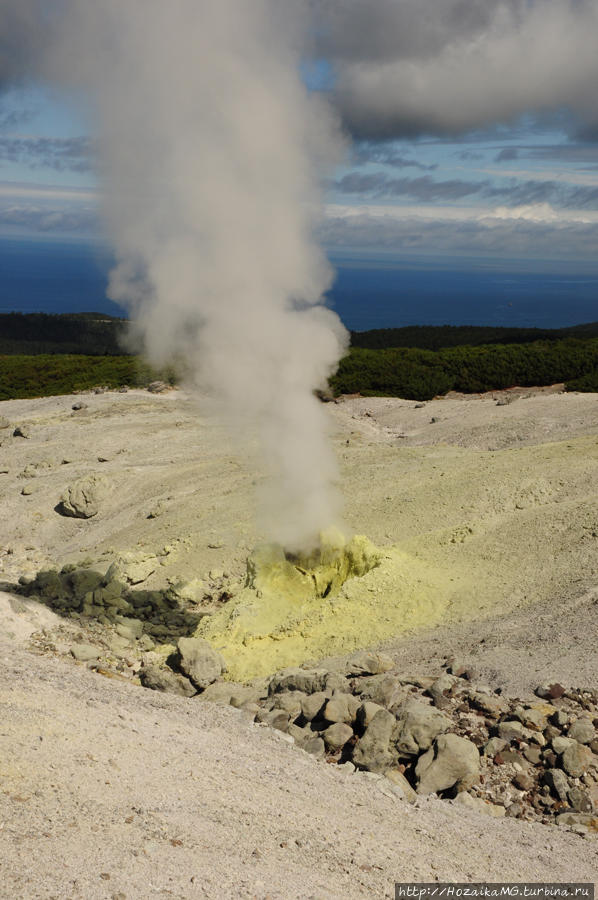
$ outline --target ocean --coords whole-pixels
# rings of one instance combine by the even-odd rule
[[[418,325],[467,324],[501,326],[555,328],[598,320],[598,274],[573,274],[569,271],[521,271],[512,266],[447,265],[416,263],[391,264],[381,261],[356,262],[348,258],[332,258],[338,274],[328,297],[329,303],[350,330]],[[54,241],[19,241],[0,239],[0,312],[28,312],[41,311],[49,313],[96,311],[122,316],[126,314],[118,305],[106,298],[107,274],[113,261],[109,252],[87,243],[58,243]]]

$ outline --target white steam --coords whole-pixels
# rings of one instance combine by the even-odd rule
[[[345,332],[337,316],[321,305],[321,296],[331,283],[331,268],[312,236],[320,198],[315,172],[321,163],[332,163],[339,143],[327,109],[307,93],[299,76],[302,23],[276,0],[125,0],[97,0],[89,4],[73,4],[62,24],[62,37],[49,58],[52,75],[90,101],[98,127],[104,215],[119,262],[110,279],[110,297],[128,306],[143,335],[149,358],[159,363],[183,352],[201,385],[217,396],[228,421],[257,425],[269,470],[268,517],[271,536],[291,547],[305,546],[336,520],[339,510],[335,488],[336,462],[328,441],[326,417],[313,393],[334,370],[345,345]]]

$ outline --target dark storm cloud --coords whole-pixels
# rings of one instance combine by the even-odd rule
[[[61,138],[50,138],[42,137],[28,138],[0,137],[0,162],[7,162],[24,164],[32,169],[47,168],[57,171],[69,171],[79,173],[85,173],[91,171],[91,161],[93,154],[92,142],[87,137]]]
[[[48,5],[39,0],[0,0],[0,86],[11,84],[30,77],[34,68],[50,26],[48,14]],[[54,3],[57,13],[61,5],[61,0]]]
[[[509,122],[525,113],[543,115],[568,107],[593,137],[598,136],[598,55],[595,48],[598,29],[598,0],[399,0],[311,0],[318,27],[320,52],[328,54],[335,67],[334,95],[348,130],[354,135],[374,139],[421,134],[458,134],[498,122]]]
[[[344,0],[308,0],[318,22],[317,44],[319,52],[343,61],[388,63],[399,57],[406,59],[424,59],[436,54],[444,47],[449,36],[473,36],[490,25],[496,3],[491,0],[420,0],[353,0],[349,3]],[[521,5],[517,0],[503,3],[514,11]]]
[[[598,0],[349,0],[297,0],[297,6],[309,11],[310,28],[305,43],[313,60],[326,61],[332,68],[330,99],[335,103],[348,131],[354,136],[375,140],[418,135],[459,135],[501,123],[511,123],[527,113],[545,119],[567,108],[570,112],[568,127],[578,135],[583,130],[588,140],[598,140],[598,54],[595,47],[598,30]],[[47,48],[80,6],[73,0],[0,0],[0,85],[42,72]],[[394,165],[403,165],[399,156]]]

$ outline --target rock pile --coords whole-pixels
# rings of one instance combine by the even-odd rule
[[[470,671],[450,659],[438,678],[405,676],[396,672],[391,658],[363,652],[353,655],[334,671],[317,668],[292,668],[245,685],[216,679],[196,696],[207,701],[229,704],[246,711],[257,721],[287,733],[298,747],[321,759],[387,778],[395,793],[412,802],[418,794],[434,793],[496,817],[507,816],[569,826],[582,835],[598,834],[598,691],[565,689],[559,685],[539,686],[536,700],[509,699],[469,680]],[[150,687],[142,667],[141,680]]]
[[[192,634],[202,616],[208,614],[206,595],[200,603],[173,588],[163,591],[140,590],[134,584],[159,564],[156,559],[123,554],[104,576],[88,568],[65,567],[62,571],[40,572],[34,580],[22,579],[22,592],[40,599],[82,628],[80,634],[64,648],[51,635],[37,634],[32,643],[43,652],[65,652],[103,673],[128,678],[149,688],[236,707],[257,722],[283,732],[297,747],[327,762],[366,772],[393,794],[412,802],[417,796],[434,793],[487,814],[565,825],[586,836],[598,835],[598,691],[567,688],[555,683],[538,686],[535,699],[508,698],[476,682],[469,667],[449,658],[435,677],[399,673],[389,656],[360,651],[330,667],[292,667],[246,684],[222,679],[226,669],[222,656],[206,641]],[[211,603],[230,595],[214,582]]]
[[[188,633],[196,627],[205,610],[192,611],[190,605],[182,602],[175,588],[164,590],[144,590],[132,587],[159,566],[159,560],[146,554],[120,554],[105,574],[86,567],[65,566],[61,571],[49,570],[39,572],[34,579],[20,578],[20,589],[25,595],[37,598],[61,614],[73,618],[82,618],[104,626],[115,627],[129,631],[137,637],[142,635],[150,636],[161,642],[175,641],[178,636]]]

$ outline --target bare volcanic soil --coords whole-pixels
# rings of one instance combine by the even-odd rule
[[[393,897],[395,881],[598,881],[598,493],[598,396],[562,393],[556,388],[446,398],[421,404],[395,399],[342,398],[326,407],[338,459],[348,535],[357,534],[343,577],[320,583],[305,564],[260,571],[262,534],[254,520],[255,496],[265,478],[251,433],[235,441],[211,415],[208,403],[182,391],[98,393],[2,403],[0,411],[0,579],[0,696],[0,896],[10,898],[283,897]],[[280,572],[292,579],[292,589],[281,590]]]

